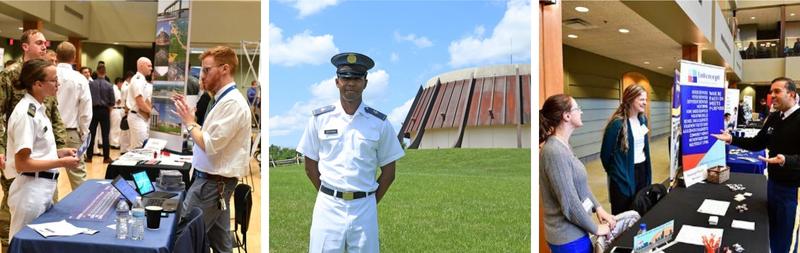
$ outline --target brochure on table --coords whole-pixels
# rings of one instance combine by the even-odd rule
[[[671,240],[673,236],[674,232],[674,219],[653,229],[649,230],[634,237],[634,252],[640,253],[641,252],[648,252],[652,249],[661,245],[665,244]]]
[[[725,71],[723,67],[716,66],[687,61],[680,61],[680,123],[681,135],[680,142],[683,170],[687,171],[699,166],[710,168],[720,165],[725,166],[725,143],[714,138],[710,134],[719,132],[724,129],[725,92]]]

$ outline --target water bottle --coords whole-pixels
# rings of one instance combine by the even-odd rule
[[[637,235],[639,235],[645,233],[647,231],[647,227],[645,223],[641,223],[639,227],[639,232],[638,230]]]
[[[133,215],[132,222],[130,228],[131,240],[143,240],[144,235],[145,217],[145,213],[143,208],[134,208],[132,211],[132,217]]]
[[[120,198],[116,208],[117,217],[116,221],[117,239],[126,239],[128,235],[128,228],[129,212],[129,208],[127,203],[125,199]]]

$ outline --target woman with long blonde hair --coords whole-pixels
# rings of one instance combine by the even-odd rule
[[[632,84],[623,91],[621,104],[611,117],[605,129],[601,150],[601,158],[602,164],[607,174],[609,191],[609,198],[613,214],[618,214],[631,209],[634,196],[641,189],[651,184],[651,163],[649,147],[647,119],[645,115],[647,100],[647,92],[643,86],[638,84]]]

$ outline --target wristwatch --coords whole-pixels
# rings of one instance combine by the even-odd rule
[[[191,124],[187,127],[187,131],[188,131],[190,135],[192,131],[195,127],[199,127],[199,125],[197,124],[193,124],[195,123]]]

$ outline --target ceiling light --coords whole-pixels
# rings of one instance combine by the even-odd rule
[[[630,32],[629,30],[624,28],[622,28],[618,29],[619,32],[625,34],[629,33]]]
[[[18,27],[18,30],[23,30],[23,27]]]
[[[663,67],[661,66],[656,67],[659,69],[663,69]]]
[[[114,45],[119,45],[119,43],[117,42],[113,42]]]
[[[650,64],[650,62],[648,61],[644,61],[644,64]]]
[[[749,18],[752,20],[754,20],[756,18],[753,16]]]
[[[795,13],[790,13],[790,16],[795,16]]]
[[[575,6],[575,10],[579,12],[585,13],[589,11],[590,10],[586,7],[580,6],[576,7]]]
[[[568,34],[567,36],[568,38],[572,38],[573,39],[578,38],[578,36],[573,34]]]

